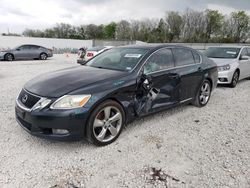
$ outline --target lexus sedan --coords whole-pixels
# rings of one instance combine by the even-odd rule
[[[213,62],[197,51],[186,47],[167,45],[146,45],[144,46],[129,46],[114,48],[108,51],[102,53],[90,60],[83,66],[69,68],[41,75],[27,82],[16,99],[15,113],[17,122],[27,131],[33,135],[49,139],[66,140],[77,140],[85,138],[90,142],[99,146],[103,146],[114,142],[120,134],[124,126],[137,118],[179,105],[191,103],[198,107],[204,107],[209,101],[212,90],[216,87],[218,78],[217,67]]]
[[[23,60],[36,59],[45,60],[49,57],[52,57],[53,55],[52,50],[41,46],[33,45],[22,45],[13,49],[2,51],[0,51],[0,60],[12,61],[15,60]]]
[[[238,81],[243,79],[250,78],[250,47],[211,47],[205,51],[205,55],[216,63],[218,67],[218,78],[218,84],[226,84],[232,87],[232,88],[236,87]]]

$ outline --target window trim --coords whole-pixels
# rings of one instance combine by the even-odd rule
[[[200,57],[200,61],[199,63],[189,64],[190,65],[176,66],[176,65],[174,57],[174,54],[173,56],[174,62],[174,66],[173,68],[169,68],[157,71],[152,72],[145,75],[150,75],[152,74],[161,72],[169,70],[177,69],[190,66],[202,64],[203,58],[202,60],[202,56],[198,53],[196,52]],[[158,49],[151,54],[150,55],[144,62],[140,68],[137,74],[138,76],[139,74],[151,56],[158,52],[159,51],[163,49],[171,49],[172,52],[172,49],[176,48],[187,49],[184,47],[164,47],[159,49]],[[193,52],[194,50],[187,48],[188,49],[192,52],[192,56],[193,54]],[[173,55],[173,52],[172,53]],[[195,63],[195,60],[194,61]]]

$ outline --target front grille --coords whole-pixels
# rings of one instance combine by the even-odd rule
[[[41,98],[32,94],[28,92],[23,89],[22,90],[19,95],[18,98],[18,99],[24,106],[28,108],[32,108]]]

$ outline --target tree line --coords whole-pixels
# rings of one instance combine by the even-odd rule
[[[60,38],[73,39],[96,39],[119,40],[138,40],[146,42],[155,43],[181,42],[196,43],[205,43],[209,42],[222,43],[241,43],[250,42],[250,16],[244,11],[233,12],[229,15],[224,15],[218,11],[208,9],[204,11],[196,11],[188,8],[185,12],[181,13],[174,11],[166,12],[165,18],[157,19],[131,20],[130,21],[122,20],[118,22],[114,22],[104,25],[103,24],[99,25],[92,24],[86,25],[74,26],[69,24],[61,23],[52,28],[41,30],[26,29],[23,33],[24,36],[33,37]]]

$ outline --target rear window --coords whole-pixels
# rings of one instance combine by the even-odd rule
[[[194,59],[196,64],[200,63],[200,55],[198,53],[194,52],[193,53]]]
[[[193,64],[195,63],[193,55],[191,50],[186,49],[182,48],[174,48],[173,51],[174,58],[175,60],[176,66],[183,66]]]
[[[101,47],[99,46],[97,47],[93,47],[86,50],[91,51],[96,51],[97,52],[102,50],[106,48],[105,47]]]

